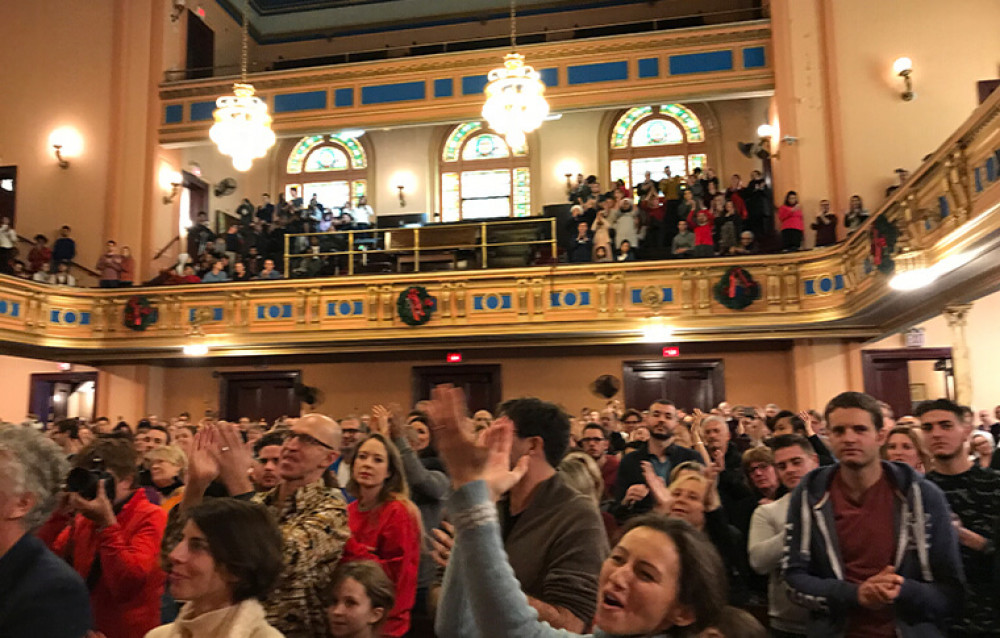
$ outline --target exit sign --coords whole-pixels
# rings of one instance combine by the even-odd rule
[[[662,350],[662,356],[666,358],[680,357],[680,352],[679,347],[675,347],[664,347]]]
[[[450,352],[452,353],[447,353],[446,358],[447,363],[458,363],[462,362],[462,354],[459,352]]]

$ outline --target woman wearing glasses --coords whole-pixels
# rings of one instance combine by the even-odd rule
[[[364,559],[377,561],[393,582],[396,593],[395,603],[382,630],[382,636],[404,636],[410,627],[410,612],[415,601],[420,557],[421,528],[419,511],[410,499],[402,460],[396,446],[381,434],[372,434],[359,444],[352,466],[352,476],[346,490],[357,499],[348,506],[348,515],[351,537],[345,548],[345,561]]]

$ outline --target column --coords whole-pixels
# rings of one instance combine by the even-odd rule
[[[972,397],[972,379],[970,355],[965,332],[969,312],[972,308],[972,304],[960,304],[946,307],[943,316],[952,332],[952,357],[956,396],[956,401],[963,405],[971,405]]]

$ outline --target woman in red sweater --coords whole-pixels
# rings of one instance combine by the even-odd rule
[[[395,603],[382,630],[382,636],[401,637],[409,630],[411,609],[415,601],[422,534],[418,510],[409,498],[402,460],[396,447],[380,434],[372,434],[358,446],[352,467],[352,475],[347,487],[348,492],[358,499],[348,506],[349,525],[352,535],[345,548],[345,561],[362,559],[377,560],[393,583],[396,591]]]
[[[804,221],[802,209],[795,191],[788,191],[784,203],[778,210],[778,217],[781,225],[782,247],[783,251],[796,251],[800,249],[802,244],[804,227]]]
[[[690,254],[694,257],[710,257],[714,256],[713,232],[714,228],[713,223],[715,218],[711,212],[705,209],[690,212],[688,218],[688,224],[695,236],[695,245],[693,250]]]

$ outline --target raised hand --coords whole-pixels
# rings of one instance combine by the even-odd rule
[[[654,500],[654,511],[661,513],[668,513],[674,500],[663,478],[656,474],[651,463],[647,461],[642,461],[641,465],[643,476],[649,489],[648,493],[652,495]]]
[[[77,493],[70,493],[69,501],[74,509],[87,518],[94,522],[100,530],[117,522],[112,505],[106,493],[106,479],[100,479],[96,497],[89,501]]]
[[[390,413],[388,409],[381,405],[372,405],[372,420],[368,423],[373,433],[388,437],[390,428],[389,425]]]
[[[188,464],[187,476],[188,490],[194,491],[199,490],[203,493],[209,484],[219,476],[220,470],[219,463],[217,459],[218,451],[217,434],[214,428],[206,427],[200,429],[194,437]]]
[[[453,525],[446,521],[442,521],[440,528],[432,530],[432,535],[430,540],[432,547],[432,557],[436,564],[442,567],[447,567],[454,544],[454,540],[455,530]]]
[[[216,426],[216,434],[219,444],[216,458],[219,468],[219,475],[231,495],[240,494],[253,491],[253,486],[249,479],[249,473],[254,463],[251,445],[243,442],[240,433],[235,425],[225,422],[219,422]]]
[[[799,418],[804,422],[807,436],[808,437],[815,435],[812,425],[812,418],[808,410],[801,410],[798,414]]]

